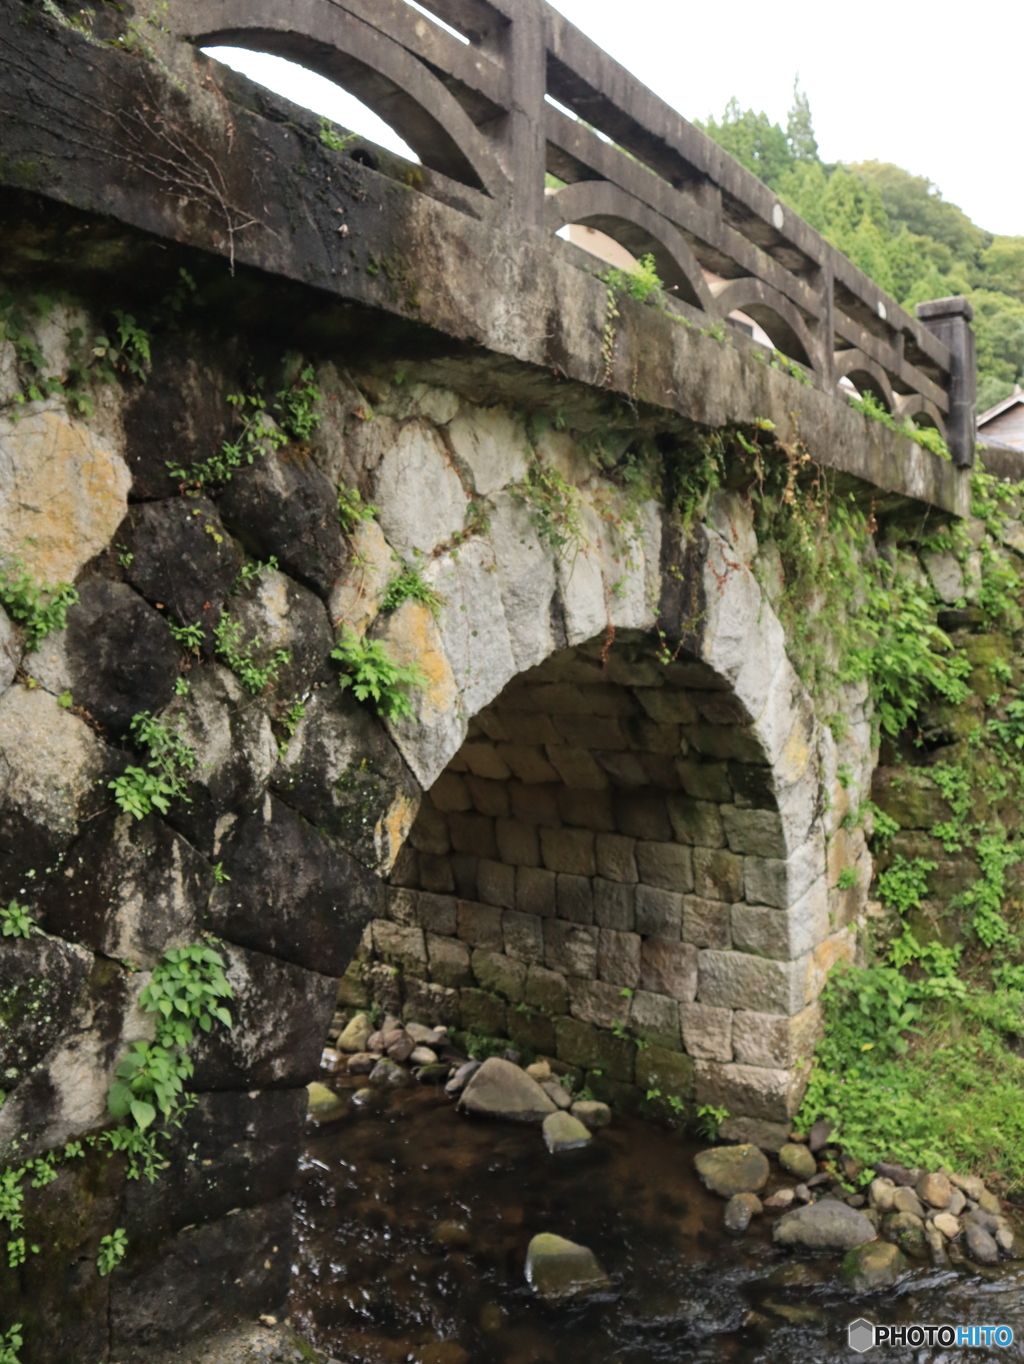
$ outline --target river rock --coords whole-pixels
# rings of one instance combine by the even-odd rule
[[[961,1233],[961,1226],[958,1218],[948,1212],[940,1212],[933,1220],[934,1226],[948,1239],[952,1240]]]
[[[869,1187],[869,1201],[871,1206],[884,1213],[892,1210],[895,1191],[895,1186],[891,1180],[883,1177],[875,1177]]]
[[[1012,1229],[1007,1223],[999,1227],[995,1234],[994,1238],[1001,1251],[1008,1255],[1012,1256],[1015,1242],[1015,1237]]]
[[[447,1027],[432,1027],[414,1022],[405,1023],[405,1030],[417,1046],[438,1047],[448,1042]]]
[[[733,1195],[726,1204],[724,1215],[725,1229],[735,1234],[740,1234],[746,1231],[753,1216],[760,1214],[763,1210],[763,1206],[756,1194],[746,1192]]]
[[[999,1263],[999,1252],[997,1244],[992,1235],[976,1223],[968,1223],[965,1230],[965,1240],[967,1252],[971,1259],[979,1264],[988,1265]]]
[[[550,1079],[552,1075],[550,1064],[544,1060],[538,1060],[526,1067],[526,1074],[540,1084]]]
[[[580,1149],[589,1145],[592,1139],[591,1133],[583,1123],[566,1111],[558,1111],[548,1115],[544,1120],[542,1126],[542,1133],[549,1152],[557,1154],[566,1151]]]
[[[940,1209],[948,1207],[952,1191],[952,1187],[948,1178],[943,1173],[926,1173],[917,1181],[916,1190],[921,1202],[933,1208]]]
[[[346,1105],[341,1098],[326,1086],[318,1082],[312,1082],[307,1087],[308,1098],[307,1105],[307,1113],[309,1118],[319,1123],[332,1121],[345,1113]]]
[[[383,1030],[378,1030],[371,1033],[366,1042],[366,1050],[379,1054],[382,1054],[384,1050],[384,1034]]]
[[[399,1063],[403,1063],[409,1060],[415,1047],[413,1040],[404,1029],[397,1029],[384,1035],[383,1041],[385,1054],[392,1060]]]
[[[377,1062],[369,1075],[369,1083],[371,1087],[386,1088],[399,1088],[413,1084],[413,1078],[410,1072],[394,1061],[386,1057],[382,1057]]]
[[[832,1132],[832,1124],[826,1120],[820,1119],[812,1125],[808,1137],[809,1150],[813,1153],[825,1147]]]
[[[410,1063],[415,1066],[428,1066],[437,1063],[438,1059],[436,1052],[424,1045],[417,1045],[413,1049],[408,1058]]]
[[[977,1200],[979,1208],[983,1211],[995,1215],[1000,1215],[1002,1211],[1000,1200],[993,1194],[986,1190],[979,1196]]]
[[[883,1228],[886,1236],[897,1244],[904,1252],[917,1257],[923,1256],[925,1250],[926,1238],[923,1220],[912,1212],[906,1211],[897,1211],[887,1215],[883,1221]]]
[[[607,1291],[610,1287],[610,1281],[591,1250],[551,1233],[540,1233],[532,1238],[527,1251],[525,1270],[527,1283],[539,1297],[549,1302],[557,1302],[579,1298]]]
[[[432,1235],[435,1242],[446,1248],[465,1248],[471,1244],[472,1236],[469,1227],[465,1222],[454,1219],[444,1219],[435,1224]]]
[[[444,1084],[448,1077],[450,1069],[448,1062],[435,1062],[420,1067],[416,1073],[416,1078],[421,1084],[434,1085]]]
[[[1003,1220],[994,1214],[983,1212],[979,1207],[965,1213],[962,1221],[964,1225],[974,1224],[981,1227],[991,1235],[995,1234]]]
[[[721,1139],[729,1142],[754,1145],[766,1153],[777,1155],[790,1139],[787,1125],[746,1117],[736,1117],[724,1120],[719,1127],[718,1134]]]
[[[912,1214],[923,1222],[925,1211],[920,1200],[914,1190],[904,1186],[895,1190],[893,1200],[893,1207],[896,1212]]]
[[[571,1108],[572,1100],[563,1085],[551,1077],[550,1079],[540,1082],[541,1087],[558,1109],[567,1110]]]
[[[900,1164],[883,1162],[875,1162],[874,1167],[877,1174],[891,1180],[894,1185],[911,1187],[916,1183],[917,1175]]]
[[[369,1018],[365,1013],[357,1013],[350,1021],[338,1037],[338,1049],[348,1053],[362,1053],[368,1050],[368,1040],[373,1032],[373,1028]]]
[[[380,1059],[378,1054],[370,1052],[352,1054],[348,1059],[347,1066],[347,1073],[354,1075],[369,1074]]]
[[[876,1235],[874,1226],[863,1213],[833,1199],[824,1199],[783,1215],[773,1226],[773,1238],[778,1244],[819,1249],[849,1250],[873,1239]]]
[[[474,1060],[466,1062],[458,1068],[446,1085],[445,1090],[449,1096],[454,1097],[462,1093],[472,1076],[480,1069],[481,1063]]]
[[[976,1201],[986,1192],[984,1182],[976,1176],[952,1174],[949,1178],[951,1184],[956,1188],[962,1191],[967,1197]]]
[[[610,1107],[604,1103],[592,1100],[579,1100],[571,1104],[571,1114],[592,1131],[605,1127],[610,1124],[612,1115]]]
[[[898,1247],[886,1241],[875,1240],[855,1247],[847,1252],[842,1262],[841,1275],[854,1292],[868,1292],[893,1286],[907,1266],[907,1262]]]
[[[794,1187],[793,1191],[795,1199],[805,1204],[810,1203],[812,1198],[811,1192],[805,1183],[800,1183]]]
[[[727,1199],[740,1192],[759,1192],[767,1181],[770,1171],[767,1157],[753,1144],[711,1148],[698,1154],[694,1161],[698,1176],[709,1190]]]
[[[764,1200],[764,1207],[771,1209],[784,1209],[789,1207],[793,1202],[796,1196],[793,1188],[784,1188],[778,1190],[769,1197]]]
[[[553,1101],[537,1083],[517,1066],[501,1058],[493,1057],[486,1059],[466,1085],[459,1100],[459,1109],[473,1114],[529,1123],[538,1123],[557,1110]]]
[[[810,1150],[804,1144],[788,1143],[781,1148],[778,1154],[779,1163],[788,1173],[801,1180],[808,1180],[817,1174],[817,1163]]]
[[[339,1051],[333,1048],[326,1048],[322,1051],[320,1063],[321,1069],[328,1071],[330,1074],[335,1072],[342,1066],[343,1056]]]
[[[951,1215],[958,1217],[963,1211],[967,1202],[966,1197],[960,1189],[954,1187],[951,1191],[950,1201],[947,1210]]]
[[[933,1223],[926,1227],[926,1241],[929,1254],[933,1267],[940,1269],[950,1268],[950,1263],[947,1240],[943,1234]]]

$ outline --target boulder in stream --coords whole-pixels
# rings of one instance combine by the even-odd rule
[[[458,1105],[461,1110],[472,1114],[528,1123],[540,1123],[550,1114],[557,1111],[554,1102],[537,1083],[515,1064],[498,1057],[491,1057],[486,1060],[472,1076],[462,1093]]]
[[[557,1302],[579,1298],[607,1291],[610,1287],[610,1281],[591,1250],[552,1233],[540,1233],[532,1238],[528,1248],[525,1267],[526,1280],[536,1294],[547,1302]]]
[[[773,1239],[777,1244],[815,1249],[849,1250],[874,1239],[876,1232],[872,1222],[861,1212],[830,1197],[785,1214],[773,1226]]]
[[[603,1102],[592,1100],[578,1100],[571,1105],[571,1114],[592,1131],[605,1127],[610,1124],[612,1115],[610,1107]]]
[[[805,1144],[794,1143],[788,1143],[780,1149],[778,1156],[779,1162],[783,1169],[799,1180],[807,1180],[813,1178],[817,1172],[817,1163],[814,1156]]]
[[[711,1148],[698,1154],[694,1162],[699,1178],[709,1190],[726,1198],[745,1192],[759,1192],[767,1182],[770,1171],[767,1159],[759,1148],[751,1144]]]
[[[991,1265],[999,1262],[999,1249],[991,1234],[978,1224],[971,1222],[965,1228],[965,1239],[967,1254],[976,1263],[984,1265]]]
[[[341,1116],[346,1110],[346,1104],[338,1095],[320,1082],[312,1082],[307,1087],[308,1096],[307,1111],[309,1118],[319,1123],[331,1121]]]
[[[378,1061],[369,1075],[368,1082],[370,1086],[381,1088],[399,1088],[413,1084],[413,1078],[410,1072],[389,1058],[383,1057]]]
[[[724,1216],[724,1225],[727,1230],[735,1234],[740,1234],[746,1231],[753,1216],[760,1214],[763,1210],[763,1206],[757,1195],[749,1192],[743,1192],[735,1195],[727,1201]]]
[[[556,1154],[562,1152],[584,1148],[589,1145],[592,1139],[590,1131],[584,1124],[567,1112],[560,1111],[547,1115],[542,1124],[543,1137],[549,1151]]]
[[[886,1236],[897,1244],[904,1252],[917,1257],[923,1257],[926,1250],[926,1235],[923,1220],[910,1211],[898,1211],[884,1216],[883,1227]]]
[[[362,1053],[366,1051],[368,1041],[374,1030],[368,1015],[364,1013],[357,1013],[346,1026],[339,1036],[338,1041],[338,1049],[347,1053]]]
[[[848,1251],[843,1260],[841,1270],[842,1277],[854,1292],[868,1292],[893,1286],[907,1266],[907,1262],[898,1247],[886,1241],[876,1240],[859,1245]]]

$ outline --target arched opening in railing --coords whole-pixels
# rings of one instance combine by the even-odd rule
[[[722,319],[739,310],[749,317],[766,333],[774,347],[783,354],[812,370],[818,369],[818,347],[807,323],[793,303],[776,290],[754,277],[742,278],[714,283],[710,287],[714,297],[714,312]]]
[[[858,348],[839,352],[834,356],[833,375],[837,382],[845,378],[860,397],[869,392],[890,413],[895,415],[898,411],[898,403],[888,376],[882,367],[870,359]]]

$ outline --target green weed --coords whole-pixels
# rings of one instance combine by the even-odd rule
[[[20,560],[12,559],[0,568],[0,603],[11,617],[21,625],[25,633],[28,649],[35,650],[50,633],[66,628],[67,611],[80,601],[78,592],[72,585],[65,583],[48,586],[36,584]]]
[[[370,701],[381,716],[389,720],[415,720],[415,715],[409,696],[410,689],[425,687],[428,679],[418,664],[402,665],[392,658],[380,642],[361,639],[348,627],[342,627],[341,639],[330,655],[341,667],[340,683],[342,688],[351,687],[358,701]]]

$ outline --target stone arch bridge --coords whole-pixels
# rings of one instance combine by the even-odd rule
[[[43,932],[0,947],[4,1071],[0,1145],[16,1163],[102,1128],[114,1065],[129,1043],[153,1035],[137,997],[164,950],[213,932],[225,945],[236,1023],[200,1039],[191,1085],[198,1095],[160,1182],[126,1181],[113,1161],[66,1164],[28,1209],[54,1227],[52,1246],[0,1278],[27,1336],[24,1360],[125,1361],[242,1312],[272,1310],[287,1293],[291,1188],[311,1080],[341,987],[342,997],[515,1039],[585,1071],[626,1107],[646,1088],[782,1122],[795,1110],[818,1029],[817,997],[830,966],[853,955],[871,869],[861,830],[848,830],[849,786],[867,790],[875,754],[866,688],[847,685],[831,729],[798,675],[780,616],[779,552],[758,537],[746,485],[728,476],[685,517],[668,494],[624,476],[644,455],[678,470],[723,433],[765,431],[881,520],[965,512],[973,443],[973,353],[967,305],[942,299],[909,316],[752,177],[547,6],[533,0],[429,0],[436,22],[398,0],[175,0],[153,15],[4,0],[0,86],[4,338],[0,345],[0,552],[32,584],[75,583],[79,599],[43,638],[0,611],[0,901],[25,903]],[[410,163],[356,137],[322,137],[319,121],[201,55],[215,41],[283,54],[340,82],[388,119],[421,158]],[[177,729],[193,751],[185,796],[139,819],[116,808],[108,784],[147,756],[130,724],[143,711]],[[412,718],[386,721],[342,687],[332,649],[344,629],[423,671]],[[596,228],[635,256],[652,253],[667,291],[644,304],[610,288],[601,262],[555,234],[568,223]],[[848,407],[843,382],[947,438],[951,462]],[[240,438],[238,395],[263,392],[281,439]],[[98,1239],[123,1225],[133,1252],[116,1276],[95,1276]],[[315,421],[300,425],[281,398],[313,383]],[[415,570],[418,592],[395,607],[386,591],[398,571]],[[739,311],[765,328],[777,350],[757,346],[732,316]],[[243,450],[233,475],[208,464],[227,443]]]

